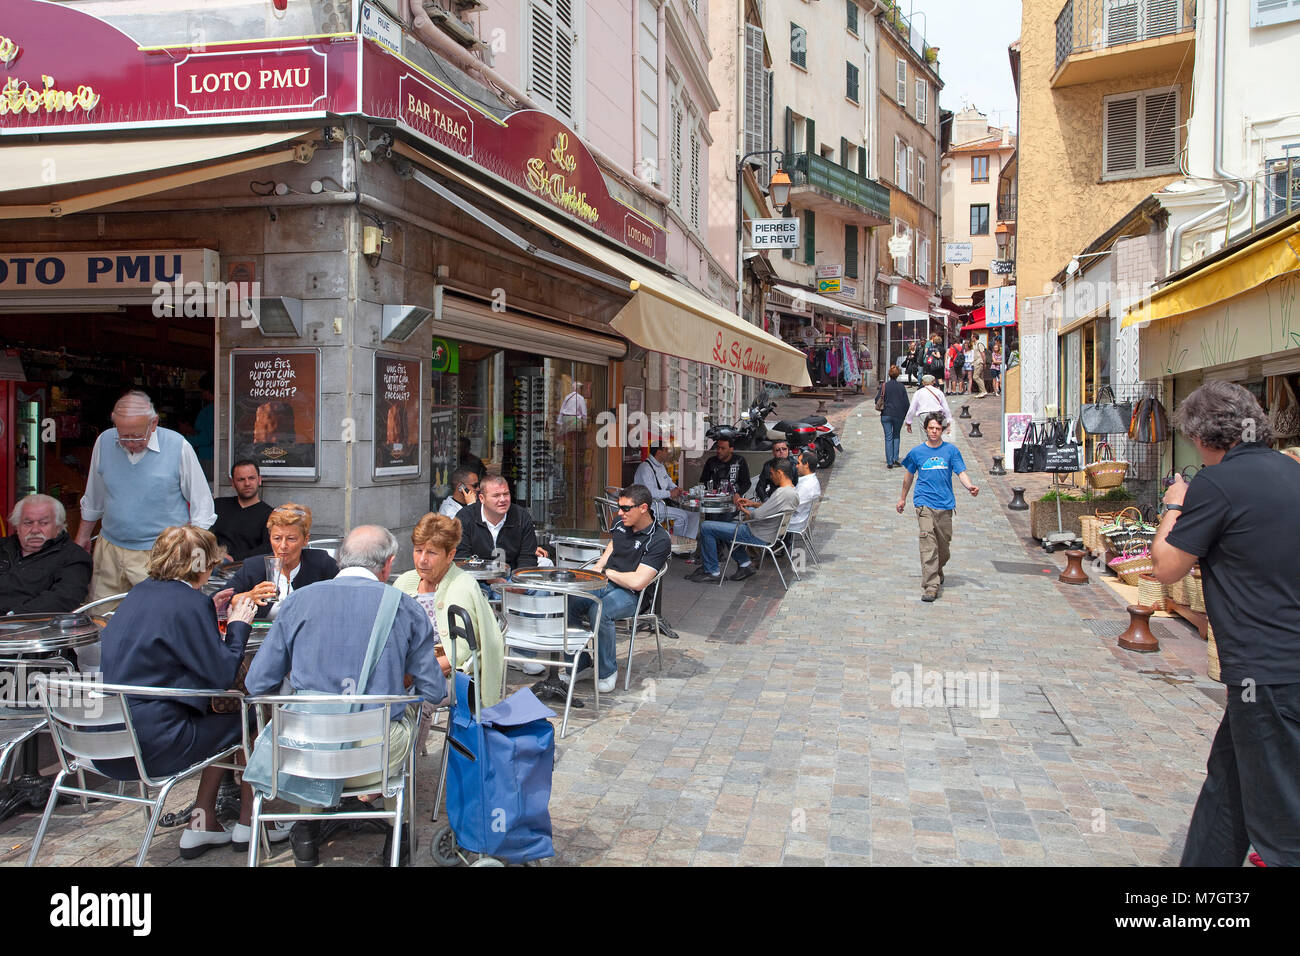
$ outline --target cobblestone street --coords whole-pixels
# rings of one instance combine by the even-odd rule
[[[969,439],[961,421],[955,438],[982,493],[973,501],[960,487],[948,581],[936,604],[921,603],[915,516],[894,512],[904,471],[884,469],[880,424],[869,399],[859,396],[829,409],[847,450],[824,477],[826,497],[814,536],[822,559],[785,593],[770,567],[741,584],[703,585],[682,580],[691,567],[675,560],[665,581],[664,608],[680,639],[664,640],[662,672],[649,634],[638,638],[631,690],[603,697],[601,711],[577,710],[559,750],[551,802],[558,865],[795,865],[928,864],[1171,865],[1177,863],[1224,692],[1205,678],[1204,644],[1179,623],[1158,625],[1163,651],[1139,656],[1114,646],[1126,618],[1120,599],[1099,583],[1073,588],[1054,579],[1064,560],[1027,547],[1023,519],[1004,510],[1014,478],[987,476],[994,439]],[[44,864],[121,864],[132,860],[141,823],[138,814],[94,804],[87,818],[75,806],[59,811],[41,859]],[[429,865],[430,812],[440,737],[421,760],[419,865]],[[359,836],[337,841],[321,854],[325,865],[376,863],[382,838]],[[39,819],[31,813],[5,822],[0,863],[23,862]],[[155,839],[149,862],[160,866],[179,862],[174,833]],[[197,863],[229,866],[243,859],[215,851]],[[811,411],[814,405],[793,400],[782,404],[782,415]],[[940,690],[944,674],[970,676],[967,680]],[[271,862],[292,866],[288,849],[278,849]],[[193,787],[177,792],[172,809],[187,803]],[[904,434],[904,453],[921,439]]]

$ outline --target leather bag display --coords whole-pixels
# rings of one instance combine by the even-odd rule
[[[1043,470],[1050,473],[1071,473],[1082,469],[1081,452],[1081,445],[1070,436],[1068,427],[1064,422],[1054,421],[1044,426],[1048,434],[1043,443],[1044,457]]]
[[[1158,443],[1169,439],[1169,428],[1167,414],[1159,399],[1148,396],[1139,400],[1135,405],[1128,433],[1131,440],[1141,443]]]
[[[1040,426],[1031,423],[1024,436],[1022,443],[1013,453],[1013,472],[1018,473],[1028,473],[1044,471],[1045,463],[1045,450],[1040,438]]]
[[[1082,406],[1079,417],[1080,425],[1086,433],[1097,435],[1115,435],[1127,433],[1132,420],[1133,406],[1132,402],[1116,403],[1112,387],[1104,384],[1097,392],[1096,402]]]

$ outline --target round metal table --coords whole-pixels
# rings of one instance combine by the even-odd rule
[[[104,618],[83,614],[61,613],[38,613],[0,617],[0,659],[16,662],[17,666],[25,668],[30,664],[34,670],[73,672],[73,666],[65,652],[97,642],[106,622]],[[33,736],[23,746],[18,756],[14,782],[0,793],[0,821],[25,808],[34,811],[43,810],[48,800],[50,780],[39,775],[39,736]],[[32,703],[23,701],[11,710],[31,709],[33,718],[39,715]],[[25,694],[29,684],[25,678],[13,684]]]
[[[610,537],[588,536],[573,534],[563,535],[553,534],[549,542],[554,546],[557,566],[561,568],[574,568],[599,558],[608,544]]]
[[[510,579],[510,584],[516,586],[537,587],[576,591],[597,591],[606,585],[607,579],[603,573],[577,568],[530,568],[515,571]]]
[[[492,581],[508,577],[509,573],[508,566],[477,558],[455,559],[455,565],[470,576],[480,581]]]

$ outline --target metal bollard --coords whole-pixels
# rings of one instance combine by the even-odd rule
[[[961,412],[958,417],[961,419],[971,419],[970,408],[969,404],[963,404],[961,407]]]
[[[1020,511],[1024,511],[1029,510],[1029,505],[1025,502],[1024,497],[1025,487],[1012,487],[1013,496],[1008,506],[1009,510]]]
[[[1085,556],[1085,552],[1077,550],[1066,551],[1067,565],[1058,577],[1058,582],[1075,585],[1088,585],[1090,581],[1082,567],[1082,561]]]
[[[973,438],[983,438],[982,434],[980,430],[980,422],[972,422],[970,432],[968,437]]]
[[[1158,641],[1149,629],[1149,620],[1155,609],[1142,605],[1130,605],[1126,608],[1130,616],[1129,628],[1119,637],[1117,642],[1120,647],[1134,652],[1147,653],[1159,651],[1160,647]]]
[[[990,476],[1005,476],[1007,473],[1004,467],[1004,455],[992,455],[993,467],[989,472]]]

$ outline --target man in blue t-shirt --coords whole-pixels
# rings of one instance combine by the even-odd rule
[[[938,413],[929,413],[923,421],[928,441],[909,452],[902,463],[907,470],[897,508],[899,515],[904,512],[907,495],[915,480],[916,486],[914,498],[920,530],[919,540],[923,579],[923,601],[928,603],[935,600],[944,581],[943,568],[949,560],[952,534],[952,517],[956,504],[952,488],[952,476],[956,474],[961,483],[974,498],[980,490],[968,478],[964,461],[957,447],[942,440],[945,419]]]

